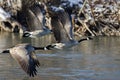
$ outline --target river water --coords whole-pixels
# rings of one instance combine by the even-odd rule
[[[85,41],[81,43],[78,45],[66,50],[42,51],[36,51],[36,54],[41,64],[41,65],[38,69],[37,67],[38,73],[38,75],[33,78],[28,76],[20,67],[16,62],[10,55],[11,54],[0,54],[0,80],[120,80],[120,37],[94,37],[94,39],[90,41]],[[26,43],[26,42],[30,43],[35,46],[44,46],[50,44],[54,42],[53,37],[50,35],[34,39],[28,38],[22,38],[21,35],[10,33],[4,32],[6,33],[1,32],[3,33],[0,33],[0,52],[5,49],[13,46],[19,43]]]

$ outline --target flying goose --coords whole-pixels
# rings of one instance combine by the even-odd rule
[[[35,50],[39,50],[40,48],[40,50],[44,48],[39,47],[35,47],[30,45],[31,44],[25,43],[21,44],[19,44],[9,49],[3,51],[2,53],[10,53],[13,58],[18,62],[21,67],[29,76],[33,76],[33,77],[38,74],[37,73],[36,67],[39,67],[40,65],[40,64],[35,54]]]
[[[26,31],[23,35],[23,37],[38,37],[43,36],[50,33],[52,31],[46,27],[45,24],[45,16],[42,11],[40,5],[35,5],[33,6],[29,9],[28,10],[28,16],[27,20],[28,18],[27,22],[30,27],[32,31]]]
[[[78,41],[74,39],[73,32],[72,19],[70,15],[62,9],[59,9],[55,10],[53,14],[55,14],[51,16],[51,20],[52,30],[55,38],[57,42],[58,43],[55,43],[48,45],[46,49],[50,50],[51,49],[63,49],[71,47],[78,44],[79,43],[83,41],[93,39],[90,37],[85,38],[78,40]]]

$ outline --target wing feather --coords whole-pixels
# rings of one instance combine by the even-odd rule
[[[31,9],[34,13],[38,19],[41,24],[42,24],[41,28],[43,28],[44,24],[43,23],[45,18],[42,11],[41,12],[41,7],[38,5],[34,5]]]
[[[68,14],[67,13],[63,11],[60,11],[58,12],[53,16],[51,20],[51,24],[53,29],[52,29],[56,40],[59,42],[66,42],[73,39],[73,29],[71,21]]]
[[[59,18],[61,22],[62,23],[67,35],[70,40],[73,39],[73,29],[71,17],[68,13],[64,11],[60,11],[58,14]]]
[[[29,75],[34,77],[35,76],[37,72],[36,67],[38,67],[40,64],[35,55],[34,52],[28,53],[28,52],[25,48],[19,47],[15,47],[11,49],[10,52],[12,56],[19,64],[24,71]]]
[[[27,23],[29,26],[31,30],[32,31],[37,30],[41,30],[42,28],[42,24],[34,13],[35,12],[31,12],[33,11],[29,9],[28,11],[27,18]]]
[[[60,27],[61,27],[59,21],[57,17],[52,17],[51,23],[52,27],[52,30],[54,34],[55,38],[57,42],[61,42],[61,38],[62,40],[61,36]]]

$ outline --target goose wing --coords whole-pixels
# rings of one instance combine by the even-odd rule
[[[27,23],[30,28],[30,31],[39,30],[43,29],[42,28],[42,23],[41,23],[36,15],[32,10],[28,9],[27,18]]]
[[[45,24],[44,26],[45,20],[45,18],[41,9],[40,5],[34,5],[31,9],[34,13],[38,19],[41,24],[42,24],[41,28],[44,28]]]
[[[22,46],[17,46],[19,47],[15,47],[11,49],[10,48],[10,52],[12,56],[20,65],[23,70],[29,75],[34,77],[35,76],[37,72],[36,67],[38,67],[40,64],[34,53],[34,51],[28,51],[28,49],[27,48]]]
[[[58,18],[56,17],[52,17],[51,23],[52,27],[52,30],[55,38],[57,42],[64,42],[68,40],[68,39],[65,32],[62,24]]]
[[[51,24],[53,29],[52,29],[56,40],[59,42],[65,42],[73,39],[73,30],[72,26],[71,21],[69,18],[69,16],[66,12],[62,11],[57,12],[54,16],[53,16],[51,20]]]
[[[64,11],[60,11],[59,14],[59,18],[62,24],[63,24],[63,29],[64,27],[67,37],[68,35],[69,40],[72,40],[73,38],[73,29],[71,16],[66,12]]]

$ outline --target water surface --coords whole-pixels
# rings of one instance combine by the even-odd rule
[[[37,68],[38,72],[38,74],[36,77],[32,78],[29,77],[20,67],[12,57],[8,54],[0,54],[0,80],[120,80],[120,37],[96,37],[91,41],[85,41],[81,43],[78,45],[66,50],[52,51],[36,51],[36,54],[41,64],[40,68]],[[54,42],[53,37],[50,35],[49,35],[35,39],[27,38],[22,38],[21,35],[10,33],[5,33],[0,33],[0,51],[13,46],[19,43],[26,43],[26,42],[30,43],[35,46],[44,46],[48,44],[50,44]]]

